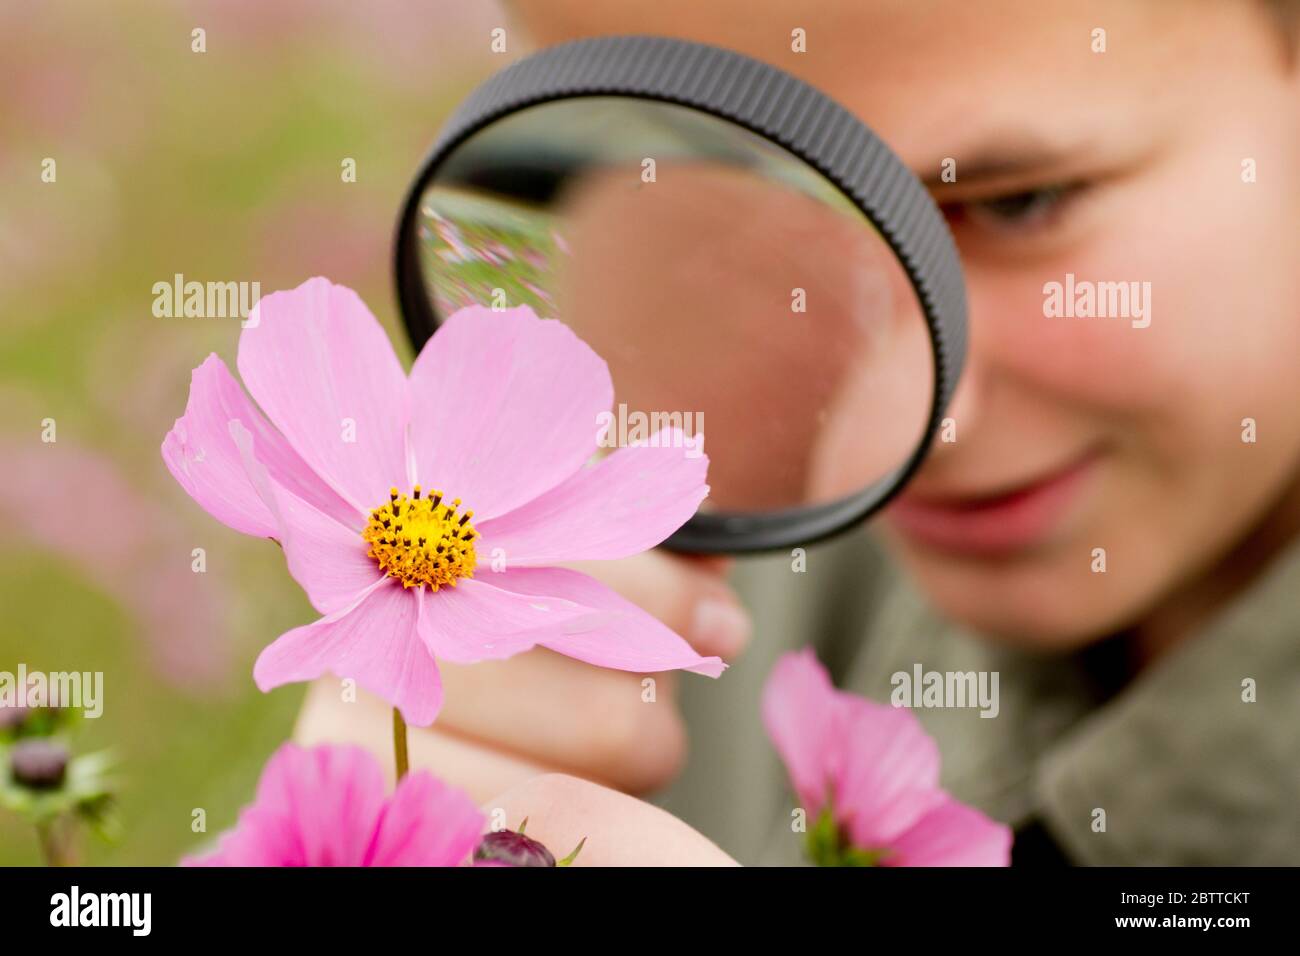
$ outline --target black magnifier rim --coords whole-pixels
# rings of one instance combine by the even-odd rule
[[[509,66],[476,88],[445,124],[406,196],[397,226],[394,266],[399,306],[412,344],[418,353],[439,323],[420,274],[416,229],[421,198],[443,162],[470,136],[503,117],[546,102],[585,97],[626,97],[681,105],[727,120],[773,143],[814,168],[846,196],[876,228],[902,264],[926,319],[935,367],[929,421],[914,453],[898,468],[856,494],[832,502],[769,513],[699,513],[663,543],[668,549],[699,554],[760,552],[813,543],[859,524],[899,492],[924,459],[960,376],[966,353],[966,293],[959,257],[947,224],[924,186],[871,130],[824,93],[778,68],[722,47],[657,36],[609,36],[573,41],[544,50]]]

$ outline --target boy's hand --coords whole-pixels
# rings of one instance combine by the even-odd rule
[[[645,701],[644,675],[597,668],[539,648],[507,660],[465,665],[440,664],[445,692],[444,708],[432,728],[409,728],[411,767],[428,769],[481,801],[547,771],[567,772],[633,793],[649,792],[672,781],[685,755],[685,732],[675,701],[676,673],[654,675],[654,702]],[[584,564],[577,569],[596,577],[682,635],[700,654],[734,658],[749,638],[749,619],[722,577],[727,563],[720,559],[689,559],[657,551],[621,561]],[[387,765],[392,766],[391,711],[385,703],[359,690],[356,703],[343,702],[340,680],[327,676],[311,687],[294,736],[300,743],[353,742],[367,747]],[[686,674],[685,679],[709,679]]]
[[[581,840],[587,840],[572,866],[736,866],[736,862],[709,840],[677,818],[655,806],[589,782],[564,775],[550,774],[529,780],[484,803],[482,809],[491,824],[495,816],[508,829],[516,830],[527,817],[527,835],[541,842],[558,860],[568,856]]]

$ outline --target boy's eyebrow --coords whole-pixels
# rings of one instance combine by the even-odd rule
[[[1049,140],[1036,135],[1011,133],[1006,135],[989,137],[972,149],[950,154],[928,167],[934,172],[923,177],[923,184],[933,192],[952,191],[974,183],[981,184],[1003,182],[1039,181],[1064,176],[1079,168],[1081,158],[1089,154],[1086,143]],[[949,182],[944,179],[944,162],[948,159],[956,160],[955,181]]]

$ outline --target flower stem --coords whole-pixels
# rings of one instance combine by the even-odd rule
[[[399,709],[395,707],[393,711],[393,734],[397,781],[399,782],[407,775],[409,767],[407,737],[407,727]]]
[[[55,820],[36,824],[36,829],[45,865],[49,867],[59,867],[65,865],[58,835],[56,831]]]

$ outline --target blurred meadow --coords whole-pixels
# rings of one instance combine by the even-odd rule
[[[0,671],[103,671],[104,716],[82,722],[73,740],[77,753],[110,747],[117,760],[123,835],[115,846],[82,837],[86,863],[168,865],[233,823],[269,753],[289,734],[304,688],[258,693],[251,674],[256,653],[279,633],[316,616],[286,571],[276,546],[228,531],[191,502],[167,472],[158,453],[162,438],[185,407],[191,369],[213,350],[232,366],[239,332],[238,318],[155,318],[152,309],[157,281],[259,282],[263,295],[320,274],[358,290],[409,359],[390,280],[391,231],[402,194],[443,119],[472,86],[522,52],[513,39],[505,56],[489,52],[490,30],[507,22],[496,3],[469,0],[326,2],[235,0],[116,3],[51,1],[0,4],[0,463]],[[37,841],[26,825],[0,812],[0,864],[39,863]],[[207,837],[190,832],[195,808],[207,811]],[[193,29],[205,30],[206,53],[191,52]],[[191,570],[196,547],[206,551],[206,572]],[[41,181],[45,159],[55,159],[55,182]],[[54,419],[56,442],[41,440],[45,419]],[[343,182],[342,163],[356,162],[356,182]]]

